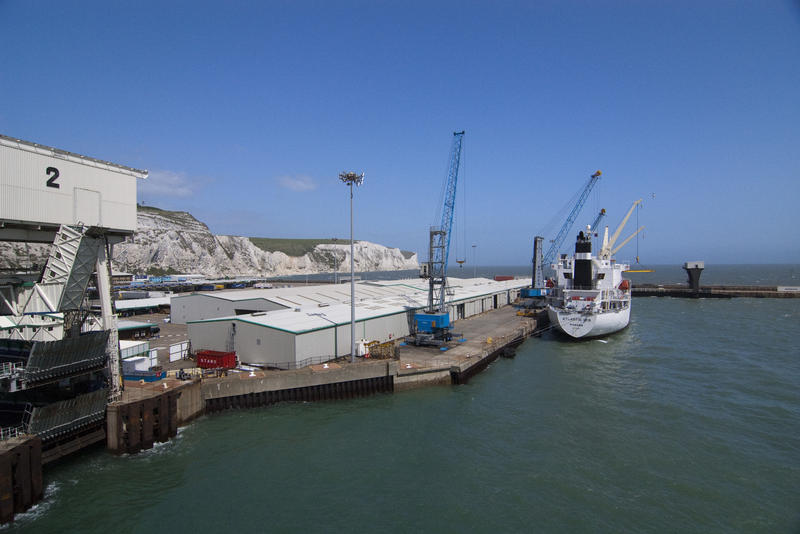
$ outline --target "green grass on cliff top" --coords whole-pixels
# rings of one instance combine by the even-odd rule
[[[349,240],[345,239],[293,239],[271,238],[263,238],[249,237],[250,241],[256,246],[261,249],[268,252],[282,252],[293,257],[298,257],[312,252],[317,245],[322,244],[332,244],[345,245],[349,244]],[[400,251],[406,259],[412,258],[414,252]]]
[[[250,241],[256,246],[261,249],[268,252],[282,252],[293,257],[299,257],[304,255],[313,251],[316,246],[320,244],[349,244],[349,240],[317,239],[297,239],[275,238],[265,238],[249,237]]]
[[[317,244],[335,244],[344,245],[349,244],[349,239],[298,239],[276,238],[249,237],[250,241],[256,246],[261,249],[268,252],[282,252],[292,257],[300,257],[313,251]],[[183,212],[166,210],[151,206],[144,206],[140,204],[136,208],[141,211],[155,213],[172,220],[177,223],[183,222],[186,215],[193,217],[187,212]],[[407,259],[413,256],[413,252],[405,251],[401,251],[402,255]]]

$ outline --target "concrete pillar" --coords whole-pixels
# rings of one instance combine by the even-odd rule
[[[683,267],[686,271],[688,276],[688,283],[690,288],[694,291],[700,291],[700,286],[699,282],[700,280],[700,276],[704,268],[704,261],[695,261],[693,262],[686,262]]]

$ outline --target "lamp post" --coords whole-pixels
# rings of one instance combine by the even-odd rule
[[[364,173],[358,174],[354,172],[343,172],[338,175],[341,181],[350,187],[350,234],[351,256],[351,275],[350,279],[351,289],[351,363],[355,363],[355,312],[354,267],[354,251],[353,228],[353,185],[358,186],[362,184],[364,179]]]

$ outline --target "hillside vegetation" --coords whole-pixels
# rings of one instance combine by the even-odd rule
[[[349,240],[317,239],[299,239],[277,238],[261,238],[251,237],[250,240],[256,247],[267,252],[282,252],[292,257],[299,257],[312,252],[318,244],[328,244],[349,245]]]

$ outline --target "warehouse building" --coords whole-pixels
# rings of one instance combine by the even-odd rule
[[[217,306],[228,311],[245,300],[251,305],[259,300],[282,308],[187,321],[192,350],[235,351],[242,363],[283,368],[295,368],[330,360],[351,353],[349,287],[309,286],[262,291],[260,298],[251,293],[242,301],[230,296],[220,299],[223,294],[207,295],[197,294],[191,302],[202,309],[193,311],[198,314],[212,314]],[[414,280],[360,282],[356,286],[356,340],[384,342],[404,337],[410,333],[415,312],[427,305],[427,281]],[[529,284],[527,280],[492,281],[485,279],[451,279],[448,294],[448,307],[453,320],[464,319],[508,304],[518,297],[520,289]],[[344,290],[344,298],[338,303],[332,298],[323,303],[321,296],[332,297],[337,289]],[[183,297],[173,298],[173,314],[175,309],[175,301]],[[229,305],[219,302],[230,298]]]

